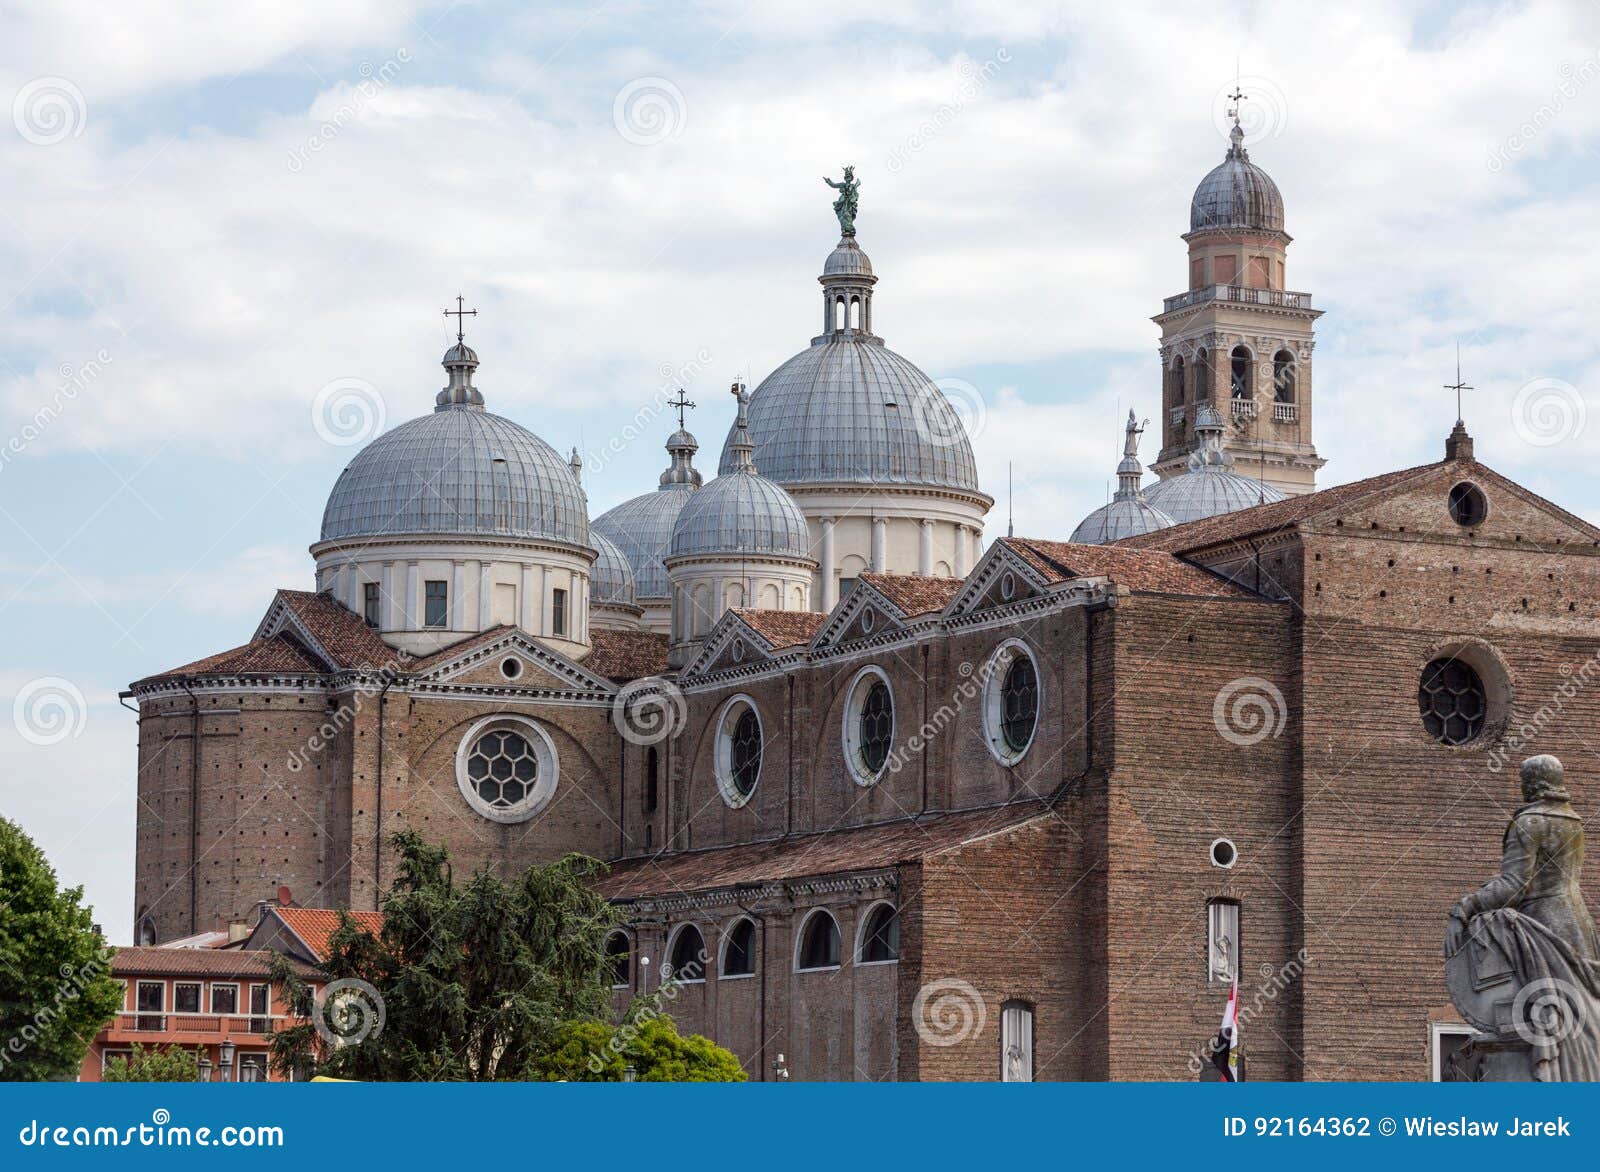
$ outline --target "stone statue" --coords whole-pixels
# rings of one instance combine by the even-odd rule
[[[1456,1054],[1456,1075],[1475,1081],[1600,1081],[1600,942],[1580,889],[1584,831],[1564,784],[1563,766],[1554,756],[1542,755],[1529,758],[1520,766],[1524,804],[1516,811],[1504,835],[1501,873],[1458,902],[1450,914],[1445,943],[1446,979],[1453,1001],[1465,1020],[1482,1033]]]
[[[853,166],[847,165],[844,169],[842,181],[836,182],[824,176],[824,182],[840,193],[832,206],[838,219],[842,236],[855,236],[855,219],[858,209],[859,182],[855,179]]]

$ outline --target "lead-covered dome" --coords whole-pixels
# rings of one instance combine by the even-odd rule
[[[782,487],[760,474],[752,460],[752,443],[747,428],[749,397],[741,384],[734,389],[740,406],[727,449],[733,454],[733,467],[690,497],[675,522],[668,557],[675,558],[696,556],[737,557],[774,557],[811,562],[808,521],[797,503]]]
[[[1232,132],[1232,144],[1224,160],[1201,180],[1192,198],[1190,231],[1227,230],[1270,232],[1283,232],[1285,220],[1283,199],[1277,185],[1264,170],[1250,162],[1248,152],[1242,144],[1243,130],[1236,124]]]
[[[1175,523],[1174,518],[1147,500],[1141,487],[1142,469],[1137,457],[1138,442],[1143,430],[1134,412],[1130,410],[1125,432],[1124,456],[1117,469],[1118,487],[1113,500],[1091,512],[1074,530],[1069,540],[1074,543],[1104,544],[1171,526]]]
[[[1202,446],[1190,455],[1187,471],[1157,483],[1144,492],[1145,500],[1180,524],[1285,499],[1285,494],[1264,481],[1234,472],[1232,456],[1222,446],[1223,420],[1208,403],[1197,414],[1195,429]]]
[[[451,382],[439,395],[435,412],[396,427],[369,443],[341,473],[328,499],[321,527],[321,541],[406,534],[435,534],[505,537],[587,546],[589,534],[585,496],[567,463],[549,444],[519,425],[483,409],[483,397],[470,383],[477,356],[459,343],[445,358]]]
[[[595,605],[618,605],[632,607],[637,603],[635,578],[629,561],[617,545],[591,527],[589,538],[591,547],[597,551],[597,557],[591,568],[589,582],[590,602]]]
[[[889,348],[872,331],[874,268],[852,234],[845,234],[828,257],[819,281],[823,287],[824,330],[809,346],[774,370],[749,396],[749,430],[755,446],[754,461],[762,475],[780,484],[905,485],[978,492],[978,478],[970,441],[959,415],[939,387],[913,363]],[[719,475],[726,475],[736,467],[731,429],[719,463]]]
[[[668,555],[674,526],[684,505],[701,486],[701,474],[693,467],[692,458],[698,446],[693,436],[681,427],[666,443],[673,460],[661,477],[658,489],[627,500],[595,519],[591,526],[591,533],[599,533],[609,539],[625,556],[633,572],[637,597],[641,600],[666,600],[671,598],[670,580],[662,559]]]

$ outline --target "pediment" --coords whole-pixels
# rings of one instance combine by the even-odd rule
[[[811,647],[815,650],[841,646],[853,642],[877,638],[888,632],[903,630],[907,627],[906,617],[899,607],[866,581],[858,578],[850,590],[829,615],[811,642]]]
[[[613,683],[588,671],[576,662],[519,630],[509,629],[498,636],[474,641],[453,651],[446,649],[424,660],[414,678],[425,683],[467,686],[511,686],[533,690],[593,693],[597,695],[611,695],[616,689]],[[509,660],[517,664],[515,677],[508,677],[500,666]]]
[[[997,541],[991,545],[944,612],[948,618],[1015,604],[1045,594],[1049,584],[1038,570],[1003,542]]]
[[[749,668],[754,665],[770,662],[775,658],[769,641],[731,611],[724,613],[707,637],[699,653],[685,669],[684,675],[711,675],[723,672]]]

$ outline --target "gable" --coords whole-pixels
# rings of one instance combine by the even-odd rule
[[[438,652],[412,665],[416,680],[426,683],[468,686],[513,687],[538,691],[581,692],[610,696],[615,690],[613,684],[515,628],[500,627]],[[517,663],[517,675],[508,679],[500,665],[508,660]]]
[[[904,613],[866,578],[858,577],[855,583],[826,619],[811,642],[812,650],[819,650],[881,637],[887,632],[903,630],[907,627]]]
[[[684,675],[706,675],[746,668],[773,660],[770,643],[733,611],[727,611],[718,621],[704,643],[700,652],[686,668]]]
[[[1003,539],[992,544],[945,609],[945,616],[969,615],[981,611],[1007,606],[1041,596],[1049,583],[1039,565],[1033,564]]]

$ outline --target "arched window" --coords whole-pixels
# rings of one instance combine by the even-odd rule
[[[648,815],[657,812],[659,801],[659,755],[656,746],[650,746],[646,751],[645,774],[645,810]]]
[[[850,328],[855,329],[861,329],[861,303],[860,298],[856,296],[852,296],[850,300]]]
[[[668,952],[668,967],[662,978],[681,984],[703,982],[705,978],[707,955],[702,934],[694,924],[684,924],[679,927],[672,937]]]
[[[1236,346],[1231,353],[1231,392],[1233,398],[1248,399],[1252,397],[1249,377],[1251,360],[1249,351],[1244,346]]]
[[[802,925],[796,967],[800,971],[805,971],[835,968],[840,965],[840,933],[837,923],[831,914],[824,910],[818,909],[811,914]]]
[[[1280,350],[1275,354],[1273,362],[1274,399],[1276,403],[1291,404],[1295,402],[1296,388],[1295,360],[1292,354],[1286,350]]]
[[[156,944],[156,929],[153,919],[146,914],[142,914],[139,926],[138,942],[142,946],[152,946]]]
[[[737,977],[753,975],[755,971],[755,925],[751,919],[745,917],[737,921],[727,933],[723,949],[721,971],[722,977]]]
[[[1172,395],[1172,406],[1182,406],[1185,401],[1185,368],[1183,359],[1180,355],[1175,361],[1172,371],[1171,381]]]
[[[893,906],[885,903],[876,905],[869,914],[864,925],[858,950],[858,962],[867,964],[891,962],[898,960],[899,936],[899,925],[897,911]]]
[[[615,931],[608,936],[605,943],[605,951],[611,975],[611,987],[615,989],[626,988],[631,985],[631,946],[627,932]]]
[[[845,300],[842,296],[835,299],[834,328],[837,330],[843,330],[846,326],[846,304]]]
[[[1201,349],[1196,352],[1195,359],[1190,371],[1190,402],[1199,402],[1210,398],[1210,362],[1208,350]]]
[[[707,583],[702,582],[694,586],[691,595],[692,619],[692,631],[695,636],[702,636],[709,630],[713,617],[711,589]]]

